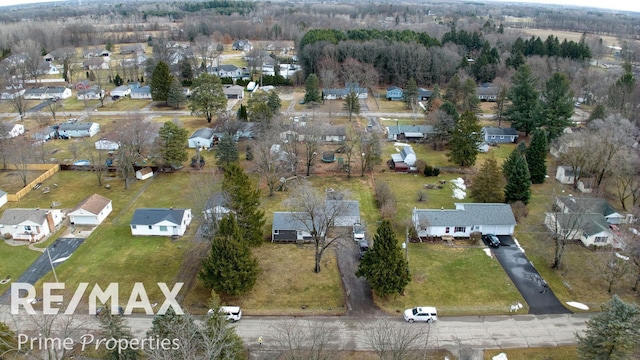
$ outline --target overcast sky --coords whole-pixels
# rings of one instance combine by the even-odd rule
[[[521,2],[552,4],[561,4],[593,7],[640,12],[640,1],[636,0],[560,0],[493,0],[496,1]],[[38,2],[55,1],[55,0],[0,0],[0,6],[22,4]],[[428,4],[428,1],[424,2]]]

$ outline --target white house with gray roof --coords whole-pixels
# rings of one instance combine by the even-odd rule
[[[132,235],[149,236],[183,236],[192,219],[191,209],[157,208],[140,208],[135,210],[130,226]]]
[[[98,123],[90,122],[76,122],[72,123],[65,123],[57,126],[57,130],[54,126],[54,131],[57,131],[60,136],[67,136],[72,138],[87,137],[91,137],[97,134],[100,130],[100,126]]]
[[[484,234],[507,235],[513,235],[516,221],[509,204],[493,203],[455,203],[455,209],[418,209],[414,208],[412,214],[412,222],[419,237],[434,237],[449,236],[467,238],[473,232],[480,232]]]
[[[212,146],[214,139],[215,133],[214,129],[210,128],[200,128],[191,135],[188,140],[188,147],[191,148],[203,147],[208,148]]]
[[[40,241],[50,234],[55,232],[56,228],[61,222],[63,217],[61,211],[56,209],[40,209],[15,208],[11,209],[7,209],[0,218],[0,234],[9,234],[15,240],[34,242]]]

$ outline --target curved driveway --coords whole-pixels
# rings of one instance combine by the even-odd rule
[[[526,257],[523,251],[518,247],[510,236],[499,236],[502,246],[492,249],[495,256],[522,295],[529,306],[529,313],[538,315],[543,314],[570,314],[572,312],[563,306],[531,263]]]

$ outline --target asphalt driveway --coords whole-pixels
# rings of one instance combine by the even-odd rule
[[[41,278],[51,271],[51,265],[52,263],[54,268],[64,262],[67,258],[71,256],[76,249],[84,242],[85,238],[58,238],[55,242],[48,247],[48,251],[43,252],[15,282],[34,284]],[[10,289],[8,289],[0,297],[0,303],[8,304],[10,300]],[[50,263],[49,256],[52,258]]]
[[[516,245],[511,236],[499,236],[502,245],[498,248],[493,248],[493,252],[499,262],[522,295],[529,306],[529,314],[541,315],[542,314],[568,314],[572,313],[559,301],[547,284],[521,250]]]

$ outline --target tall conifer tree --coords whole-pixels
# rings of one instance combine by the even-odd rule
[[[532,184],[543,184],[547,174],[546,160],[547,150],[547,137],[543,129],[537,129],[534,133],[531,141],[526,151],[526,157]]]
[[[251,247],[259,246],[262,242],[263,230],[265,219],[264,211],[260,209],[260,193],[249,177],[239,165],[235,163],[231,163],[225,169],[222,188],[226,194],[228,201],[227,207],[235,213],[239,227],[242,233],[243,240]]]

